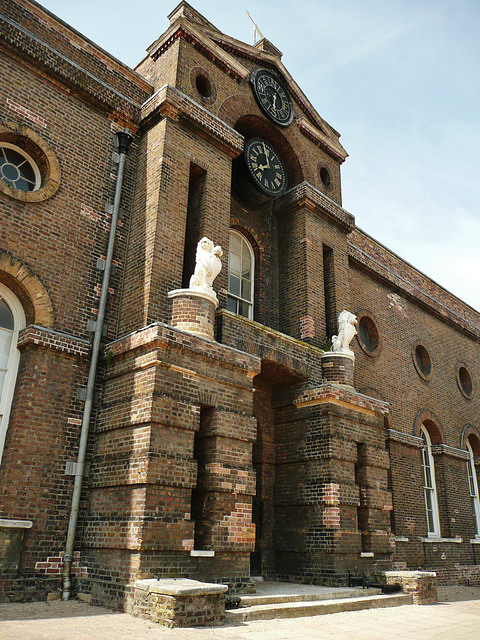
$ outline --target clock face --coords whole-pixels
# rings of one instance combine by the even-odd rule
[[[287,188],[287,177],[285,168],[276,150],[267,142],[259,138],[252,138],[246,143],[244,153],[246,162],[249,172],[255,183],[261,190],[271,196],[277,196],[283,194]]]
[[[251,74],[250,81],[252,85],[254,94],[259,105],[264,112],[272,121],[281,126],[287,126],[291,124],[294,116],[292,101],[287,91],[283,85],[271,71],[264,69],[257,69]]]

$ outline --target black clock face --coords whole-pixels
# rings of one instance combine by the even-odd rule
[[[259,138],[252,138],[246,143],[244,153],[247,166],[250,174],[257,186],[264,192],[272,196],[277,196],[283,194],[287,188],[287,175],[283,164],[277,151],[267,142]]]
[[[287,91],[283,85],[271,71],[264,69],[257,69],[251,75],[250,81],[252,85],[255,96],[259,105],[266,115],[275,123],[282,126],[288,126],[292,121],[294,116],[293,109],[293,103]]]

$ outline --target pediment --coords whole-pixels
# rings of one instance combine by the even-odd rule
[[[348,155],[339,141],[340,134],[321,117],[282,62],[282,52],[265,38],[255,45],[245,43],[223,33],[186,2],[182,1],[169,16],[171,23],[167,31],[148,48],[148,53],[155,61],[178,37],[188,41],[228,74],[238,81],[246,80],[250,75],[252,64],[272,70],[277,74],[289,91],[294,101],[296,118],[301,132],[337,158],[342,163]]]

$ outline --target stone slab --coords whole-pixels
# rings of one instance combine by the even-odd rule
[[[179,578],[177,579],[173,578],[171,579],[149,579],[139,580],[135,582],[135,589],[163,595],[167,595],[179,597],[183,597],[201,595],[208,595],[225,593],[228,589],[228,585],[207,583],[189,579]]]

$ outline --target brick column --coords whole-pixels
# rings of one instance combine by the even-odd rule
[[[335,352],[326,352],[321,356],[323,384],[333,384],[351,387],[353,390],[354,378],[354,354],[350,355],[345,353]]]
[[[280,330],[292,336],[319,347],[327,333],[326,307],[330,316],[336,318],[342,309],[349,308],[348,263],[347,234],[353,226],[353,217],[307,183],[302,183],[274,202],[273,206],[279,220],[279,262],[280,278],[279,282],[280,306],[282,310]],[[325,287],[324,250],[327,246],[329,251],[328,287]]]
[[[189,289],[180,289],[169,292],[168,297],[173,300],[171,319],[171,325],[177,328],[195,335],[213,340],[214,336],[215,310],[219,304],[214,293],[210,294],[206,292]]]
[[[252,379],[260,370],[259,359],[204,338],[157,323],[106,346],[109,355],[89,487],[89,509],[83,544],[87,576],[82,579],[81,591],[92,593],[92,602],[118,607],[131,597],[135,580],[165,575],[214,581],[219,579],[233,587],[249,582],[249,557],[254,545],[254,530],[251,517],[251,502],[255,487],[251,450],[256,434],[256,422],[253,418],[253,398]],[[205,504],[192,501],[192,491],[205,498]],[[212,420],[202,420],[202,413],[212,411]],[[194,549],[197,537],[200,549]]]
[[[371,573],[379,563],[389,562],[393,551],[389,522],[389,517],[392,504],[387,475],[389,462],[386,447],[383,417],[388,411],[387,404],[361,395],[346,386],[325,384],[320,387],[296,392],[293,399],[295,410],[287,405],[277,408],[278,420],[276,430],[276,485],[275,530],[277,569],[282,568],[279,578],[295,580],[309,578],[325,584],[347,583],[347,572]]]

